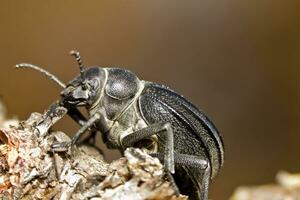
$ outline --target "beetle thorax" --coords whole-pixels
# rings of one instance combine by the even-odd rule
[[[122,138],[123,138],[131,133],[147,126],[143,119],[139,116],[138,112],[136,112],[136,106],[137,105],[133,104],[123,113],[119,116],[119,118],[114,121],[110,129],[107,134],[107,143],[108,147],[121,149],[122,147],[122,143],[121,145]]]
[[[89,113],[92,115],[97,112],[101,112],[102,116],[102,120],[98,123],[99,128],[104,134],[104,140],[110,148],[121,148],[121,139],[125,136],[146,126],[145,122],[140,115],[138,110],[137,101],[140,95],[144,88],[144,81],[140,81],[134,74],[127,70],[115,68],[103,68],[106,72],[106,80],[103,89],[99,94],[98,98],[94,103],[89,109]]]

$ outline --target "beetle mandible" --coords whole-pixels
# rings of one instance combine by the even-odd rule
[[[90,130],[94,136],[97,130],[102,134],[103,142],[110,148],[118,149],[122,152],[128,147],[136,147],[144,149],[151,155],[158,158],[163,162],[167,176],[177,190],[177,184],[180,192],[187,195],[192,199],[206,200],[208,197],[208,189],[211,179],[217,175],[224,162],[224,151],[222,139],[216,128],[206,115],[181,95],[172,90],[168,87],[160,84],[141,80],[134,74],[126,69],[118,68],[84,67],[81,57],[77,51],[72,51],[69,53],[76,58],[80,70],[80,74],[66,85],[55,76],[43,69],[34,65],[23,63],[15,66],[21,68],[32,68],[44,74],[64,88],[61,94],[61,104],[68,109],[68,113],[81,127],[72,139],[71,144],[58,144],[52,148],[68,147],[74,145],[85,131]],[[87,110],[90,118],[86,119],[76,107],[84,106]]]

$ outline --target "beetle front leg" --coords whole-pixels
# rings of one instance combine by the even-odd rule
[[[70,143],[59,143],[52,145],[52,149],[55,151],[65,151],[68,147],[72,146],[70,147],[74,146],[82,134],[92,126],[93,126],[93,124],[101,118],[101,117],[100,113],[96,113],[80,128],[72,139]]]
[[[202,158],[198,156],[189,155],[185,154],[179,154],[175,153],[174,155],[174,159],[175,165],[184,166],[190,167],[195,169],[196,170],[201,170],[203,173],[204,171],[203,176],[201,180],[200,187],[200,192],[198,192],[198,197],[199,195],[200,200],[207,200],[208,198],[208,190],[210,181],[211,173],[211,169],[209,161],[205,158]],[[151,156],[159,158],[163,163],[163,155],[160,153],[153,153]],[[176,192],[176,190],[178,190],[177,186],[173,179],[170,180],[172,181],[170,181],[172,185],[175,183],[174,187]]]
[[[81,126],[83,126],[87,121],[87,120],[83,114],[76,108],[68,108],[68,115],[76,122]]]
[[[84,125],[80,128],[72,139],[71,145],[77,144],[76,143],[82,134],[87,130],[94,125],[94,123],[100,119],[101,117],[102,116],[98,113],[95,113]]]
[[[87,121],[86,117],[76,108],[69,108],[67,113],[78,125],[83,126],[84,126],[84,125]],[[90,127],[90,135],[85,139],[84,139],[83,143],[88,141],[92,140],[92,144],[95,144],[96,138],[95,140],[97,129],[94,127]]]
[[[165,134],[166,135],[166,139],[164,157],[164,163],[165,169],[166,169],[171,173],[175,173],[174,160],[174,140],[173,131],[171,126],[170,123],[158,123],[150,125],[147,127],[132,133],[122,138],[121,142],[124,147],[128,147],[132,146],[137,142],[141,140],[156,134],[161,135],[161,134]]]

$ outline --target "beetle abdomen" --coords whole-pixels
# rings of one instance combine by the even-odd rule
[[[212,172],[212,177],[214,177],[218,172],[223,163],[223,144],[220,136],[217,130],[210,120],[206,117],[204,113],[199,110],[183,97],[165,86],[153,83],[146,83],[143,91],[139,99],[139,108],[145,121],[149,124],[160,122],[170,122],[172,126],[174,134],[174,143],[175,152],[184,154],[204,156],[208,158],[211,164]]]

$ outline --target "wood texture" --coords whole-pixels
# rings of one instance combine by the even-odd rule
[[[20,122],[17,120],[6,120],[4,114],[4,107],[0,105],[0,199],[8,200],[13,199],[20,199],[25,200],[34,199],[77,200],[75,199],[130,200],[156,200],[160,199],[173,200],[183,200],[188,198],[185,196],[175,196],[174,191],[168,182],[165,180],[163,167],[157,158],[153,158],[142,151],[138,149],[128,148],[125,152],[123,157],[109,164],[103,160],[103,157],[96,147],[89,145],[83,145],[59,152],[54,152],[51,147],[54,143],[61,142],[69,142],[70,138],[63,132],[51,130],[51,127],[66,114],[66,110],[53,103],[48,112],[42,114],[34,113],[25,121]]]

